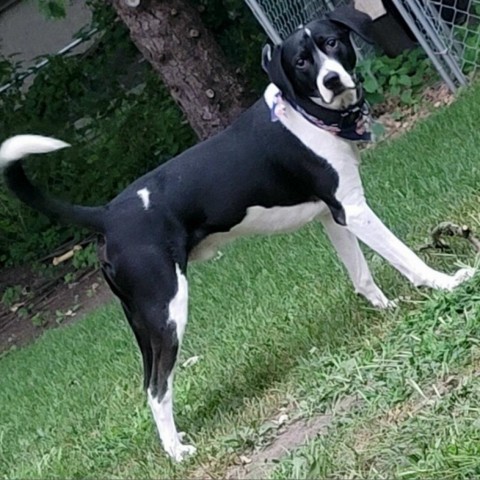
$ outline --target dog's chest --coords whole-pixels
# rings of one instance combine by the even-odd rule
[[[303,145],[330,164],[338,174],[339,184],[336,194],[336,198],[341,202],[352,195],[352,192],[362,190],[359,172],[359,167],[360,157],[358,149],[354,142],[346,140],[315,125],[310,122],[288,103],[284,102],[282,111],[278,113],[278,120],[288,131],[301,141]],[[274,103],[274,96],[278,89],[272,84],[265,90],[264,99],[270,109]]]
[[[190,260],[207,260],[215,256],[220,246],[233,240],[238,237],[259,234],[271,234],[287,232],[297,230],[328,210],[326,206],[322,201],[316,202],[308,202],[293,206],[267,208],[260,206],[253,206],[248,208],[245,216],[242,221],[233,227],[227,232],[220,232],[212,234],[204,239],[194,248],[190,254]]]
[[[359,174],[359,154],[356,145],[352,142],[343,139],[335,135],[321,129],[312,124],[291,107],[286,110],[285,118],[281,118],[282,124],[292,133],[308,148],[331,165],[338,174],[339,184],[336,194],[337,199],[342,202],[349,194],[352,188],[356,188],[361,186],[361,182]]]

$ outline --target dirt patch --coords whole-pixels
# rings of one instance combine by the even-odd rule
[[[335,416],[350,410],[359,404],[359,399],[354,396],[350,396],[341,400],[336,406],[334,412],[320,415],[310,419],[301,419],[287,425],[284,429],[275,439],[272,443],[263,449],[248,456],[243,455],[239,457],[239,462],[244,464],[232,467],[226,473],[225,478],[230,480],[237,479],[253,480],[257,479],[266,478],[281,458],[293,451],[302,445],[318,436],[327,434],[328,430],[332,423]]]
[[[402,106],[398,105],[398,100],[392,99],[388,99],[383,103],[373,107],[372,112],[374,120],[382,125],[385,129],[385,133],[381,140],[391,139],[396,137],[411,129],[418,120],[426,118],[436,109],[440,107],[449,105],[455,100],[455,96],[444,83],[426,88],[423,94],[421,103],[410,106]],[[372,147],[375,144],[369,144],[368,147]]]
[[[25,266],[13,269],[7,269],[0,272],[0,298],[7,291],[13,292],[9,301],[0,303],[0,353],[27,344],[42,334],[45,330],[73,322],[102,305],[113,298],[98,269],[86,269],[76,272],[70,265],[66,264],[53,269],[38,271],[29,266]],[[71,276],[69,282],[64,281],[67,276]]]

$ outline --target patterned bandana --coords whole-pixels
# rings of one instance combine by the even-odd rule
[[[326,113],[329,119],[320,119],[306,112],[304,109],[292,102],[287,102],[296,110],[307,120],[314,125],[335,135],[351,141],[366,142],[372,141],[372,134],[370,130],[371,121],[369,108],[362,95],[361,99],[354,105],[345,110],[339,111],[328,109],[321,107]],[[285,115],[285,104],[287,101],[283,99],[282,94],[278,88],[271,83],[265,94],[265,99],[270,109],[272,122],[278,121],[280,116]]]

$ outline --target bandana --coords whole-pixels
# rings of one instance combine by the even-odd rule
[[[317,127],[329,132],[340,137],[351,141],[364,142],[372,141],[370,112],[362,93],[360,100],[355,104],[344,110],[339,111],[320,107],[325,113],[325,116],[321,119],[310,114],[298,105],[293,102],[284,100],[281,92],[274,84],[270,84],[265,93],[265,100],[270,109],[271,117],[272,122],[276,122],[286,111],[286,103],[288,103],[308,121]]]

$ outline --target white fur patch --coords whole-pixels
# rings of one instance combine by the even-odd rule
[[[331,216],[326,215],[321,217],[321,220],[328,236],[336,250],[339,257],[345,266],[355,288],[355,292],[363,295],[375,308],[387,308],[395,306],[394,302],[388,300],[376,284],[371,274],[367,263],[355,235],[346,228],[336,224]]]
[[[309,202],[287,207],[275,207],[267,208],[260,206],[253,206],[248,208],[245,216],[242,221],[227,232],[223,232],[215,233],[207,237],[198,245],[191,252],[189,260],[208,260],[214,258],[219,247],[239,237],[257,234],[271,234],[287,232],[296,230],[313,220],[325,212],[327,208],[324,202],[319,201],[317,202]]]
[[[334,72],[338,74],[341,82],[347,89],[355,89],[355,83],[352,78],[340,63],[330,58],[318,49],[319,54],[322,56],[322,62],[320,70],[317,77],[317,87],[324,100],[330,107],[334,98],[334,93],[324,85],[324,80],[328,73]],[[344,95],[348,91],[338,95],[339,97]]]
[[[0,168],[4,167],[10,163],[20,159],[28,155],[33,154],[46,153],[69,147],[69,144],[54,138],[37,135],[18,135],[5,140],[0,147]]]
[[[168,308],[169,314],[169,322],[174,322],[176,326],[177,337],[180,343],[183,337],[188,317],[188,283],[186,278],[181,271],[177,263],[175,266],[177,281],[177,291],[170,303]]]
[[[181,444],[181,439],[174,422],[173,413],[173,371],[168,380],[168,388],[163,398],[159,403],[158,399],[153,397],[149,388],[147,392],[148,403],[151,409],[162,444],[166,452],[174,461],[179,462],[189,455],[194,454],[196,450],[194,446]]]
[[[145,210],[149,210],[148,209],[150,205],[150,192],[147,188],[143,188],[143,189],[137,191],[137,194],[140,198],[141,199]]]

